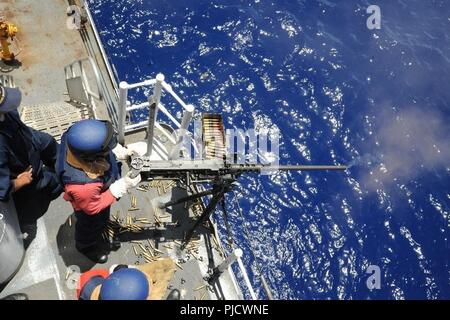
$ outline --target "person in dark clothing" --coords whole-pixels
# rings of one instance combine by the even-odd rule
[[[14,202],[22,232],[28,234],[27,240],[28,244],[36,234],[36,222],[47,210],[51,201],[57,198],[63,191],[55,172],[55,167],[58,145],[55,139],[47,133],[41,132],[27,126],[21,121],[17,109],[21,102],[21,93],[19,89],[0,86],[0,201],[6,202],[10,200],[11,195]]]

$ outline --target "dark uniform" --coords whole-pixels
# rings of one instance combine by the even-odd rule
[[[5,118],[0,124],[0,201],[8,201],[13,187],[12,180],[16,178],[19,174],[27,170],[30,165],[33,169],[32,175],[33,179],[32,183],[23,187],[12,194],[21,227],[25,233],[27,227],[36,225],[36,220],[46,212],[51,201],[56,198],[61,194],[63,189],[59,182],[55,173],[55,167],[58,145],[54,138],[48,134],[38,131],[26,126],[20,119],[18,112],[15,110],[4,114]]]

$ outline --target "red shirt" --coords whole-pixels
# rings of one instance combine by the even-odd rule
[[[109,189],[102,192],[103,183],[99,182],[83,184],[67,184],[64,189],[65,190],[64,197],[65,201],[70,201],[75,211],[82,211],[89,215],[94,215],[99,213],[114,203],[116,200]]]

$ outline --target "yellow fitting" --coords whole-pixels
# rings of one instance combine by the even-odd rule
[[[10,43],[7,41],[11,38],[12,39],[17,34],[18,30],[18,28],[13,24],[9,23],[5,21],[1,21],[0,24],[0,35],[1,55],[1,59],[5,61],[9,61],[14,60],[15,56],[14,55],[10,50],[9,47]]]

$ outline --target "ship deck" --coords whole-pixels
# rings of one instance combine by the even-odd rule
[[[97,265],[75,250],[74,239],[75,219],[72,208],[62,197],[52,202],[48,211],[38,222],[37,236],[28,248],[21,268],[9,283],[0,287],[0,297],[13,293],[27,293],[30,299],[76,299],[75,290],[77,283],[77,274],[94,268],[108,268],[115,264],[140,265],[159,258],[170,257],[175,263],[175,272],[165,293],[165,297],[172,289],[180,289],[182,299],[241,299],[242,295],[231,272],[227,271],[212,286],[205,281],[208,271],[223,260],[223,254],[213,224],[199,228],[193,241],[184,251],[179,248],[186,232],[193,226],[201,204],[177,205],[162,211],[154,204],[161,199],[172,200],[187,195],[187,190],[169,181],[144,181],[139,188],[134,190],[114,204],[111,209],[112,220],[116,219],[122,226],[120,232],[121,248],[111,252],[107,264]],[[70,1],[60,0],[16,0],[0,2],[0,7],[7,19],[20,27],[18,37],[22,50],[18,58],[19,64],[11,66],[0,63],[0,73],[13,75],[16,85],[23,90],[23,106],[35,106],[46,104],[63,104],[67,100],[64,67],[76,60],[89,56],[95,60],[100,72],[105,99],[97,104],[98,118],[109,119],[115,116],[117,85],[109,72],[92,28],[88,23],[84,31],[70,30],[66,27],[66,10]],[[143,139],[143,131],[125,136],[127,142]],[[123,164],[123,171],[127,172],[127,165]]]

